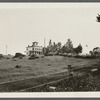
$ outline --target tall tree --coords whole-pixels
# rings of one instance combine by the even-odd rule
[[[52,44],[52,40],[50,38],[49,44],[49,48]]]
[[[71,40],[69,39],[68,39],[65,45],[66,49],[66,53],[70,53],[73,52],[73,44]]]
[[[61,53],[61,42],[58,42],[56,48],[58,54]]]
[[[48,52],[52,52],[52,40],[50,38],[49,44],[47,48],[48,48]]]
[[[57,45],[60,50],[61,48],[61,42],[58,42]]]

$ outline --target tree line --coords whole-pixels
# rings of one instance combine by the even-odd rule
[[[81,44],[80,44],[76,47],[74,47],[72,42],[70,38],[66,40],[68,41],[66,42],[63,46],[61,42],[55,43],[56,42],[52,42],[52,41],[50,38],[48,46],[43,48],[43,50],[44,54],[48,55],[52,54],[50,55],[55,54],[53,55],[58,54],[65,54],[65,53],[69,54],[69,53],[73,54],[77,54],[77,55],[81,53],[82,53],[82,49],[83,49]]]

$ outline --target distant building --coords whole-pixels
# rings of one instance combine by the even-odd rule
[[[27,45],[29,46],[27,47],[26,48],[26,54],[29,56],[34,54],[38,55],[42,55],[43,53],[43,47],[38,45],[38,42],[34,42],[33,41],[32,46]]]

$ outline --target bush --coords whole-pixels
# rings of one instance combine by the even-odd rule
[[[14,57],[12,58],[17,58],[21,59],[26,55],[24,55],[21,53],[16,53]]]
[[[34,59],[40,58],[39,57],[35,55],[31,55],[29,58],[29,60]]]
[[[17,65],[16,64],[15,68],[21,68],[23,66]]]
[[[48,56],[53,56],[55,54],[48,54],[50,53],[46,54],[46,53],[43,55]]]
[[[94,59],[95,57],[96,56],[91,56],[87,55],[83,56],[84,55],[77,55],[73,57],[78,58],[90,59]]]

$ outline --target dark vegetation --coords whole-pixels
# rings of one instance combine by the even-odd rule
[[[74,47],[72,42],[71,39],[68,39],[66,43],[63,45],[62,46],[61,42],[55,43],[56,42],[52,42],[52,40],[50,40],[48,46],[44,48],[43,49],[44,55],[47,56],[59,55],[62,56],[69,57],[82,58],[91,59],[100,57],[100,48],[98,47],[92,48],[94,49],[90,51],[89,54],[85,55],[83,55],[81,54],[83,50],[82,45],[80,44],[76,47]]]
[[[16,53],[14,57],[12,58],[17,58],[21,59],[26,55],[24,55],[21,53]]]
[[[45,92],[59,92],[70,91],[68,92],[75,91],[79,91],[77,92],[82,91],[96,91],[97,89],[97,84],[94,80],[92,75],[85,75],[81,77],[76,76],[65,80],[59,82],[55,84],[49,85],[45,85],[39,89],[39,87],[37,90],[35,89],[34,88],[35,91],[33,92],[37,91],[38,89],[40,93],[40,91]],[[49,87],[56,87],[54,89]]]
[[[34,55],[31,55],[28,59],[30,60],[40,58],[38,56],[33,54]]]
[[[97,18],[97,22],[100,22],[100,15],[98,14],[99,15],[95,18]]]
[[[17,65],[16,64],[15,68],[21,68],[23,66]]]
[[[83,91],[98,91],[100,88],[100,82],[99,84],[96,80],[99,75],[100,77],[100,69],[99,67],[95,68],[96,69],[98,70],[93,70],[95,69],[92,67],[88,67],[86,68],[82,68],[81,70],[81,68],[75,71],[79,73],[79,71],[84,72],[84,71],[86,72],[82,75],[71,76],[71,77],[58,81],[56,81],[49,83],[39,86],[28,89],[27,88],[24,92],[26,91],[31,92],[63,92],[68,91],[66,92],[70,91],[68,92],[74,91],[78,91],[76,92]]]
[[[84,55],[86,56],[79,55],[77,55],[73,57],[78,58],[88,59],[92,59],[96,58],[96,56]]]
[[[82,53],[82,47],[80,43],[76,48],[73,49],[76,54]]]
[[[48,46],[47,47],[43,49],[44,54],[47,56],[57,55],[67,53],[72,53],[76,54],[77,51],[77,55],[78,54],[82,52],[82,48],[81,43],[78,47],[74,48],[73,49],[73,44],[71,40],[69,38],[66,43],[62,46],[61,42],[55,43],[54,41],[52,44],[52,40],[50,40]]]

